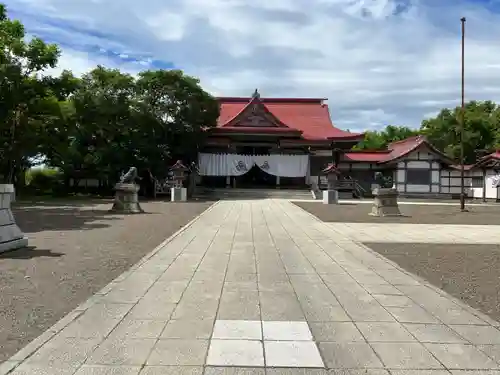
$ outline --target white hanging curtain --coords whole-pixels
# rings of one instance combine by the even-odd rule
[[[279,158],[279,176],[284,177],[307,177],[308,172],[309,160],[309,155],[277,155]]]
[[[240,176],[246,173],[252,168],[254,164],[254,160],[253,155],[231,154],[227,154],[227,159],[229,170],[227,176]]]
[[[215,154],[199,153],[199,171],[200,175],[209,176],[240,176],[246,173],[256,164],[260,169],[269,174],[281,177],[307,177],[309,170],[309,155],[287,155],[283,154],[261,155],[223,154]]]
[[[203,176],[240,176],[248,172],[252,167],[254,163],[252,155],[226,154],[219,154],[199,153],[199,174]]]
[[[264,171],[275,176],[284,177],[307,177],[309,164],[309,155],[297,155],[275,154],[271,155],[256,155],[254,158],[256,165]]]
[[[271,175],[275,176],[279,176],[279,159],[275,157],[280,155],[254,155],[254,161],[257,166],[263,171]]]
[[[228,171],[226,154],[220,154],[200,153],[198,158],[199,170],[199,175],[210,176],[226,176]]]

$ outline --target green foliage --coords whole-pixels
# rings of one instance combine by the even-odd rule
[[[401,140],[419,134],[425,135],[432,144],[453,160],[460,161],[461,129],[461,108],[457,107],[453,109],[442,109],[436,117],[423,120],[420,129],[411,129],[407,127],[388,126],[381,132],[367,132],[364,140],[357,145],[357,149],[373,150],[386,148],[390,142]],[[481,155],[494,150],[500,148],[500,106],[490,101],[479,102],[471,101],[465,105],[465,116],[463,141],[464,147],[464,163],[469,164],[475,163]]]
[[[59,48],[53,44],[47,44],[37,37],[27,41],[23,25],[19,22],[8,18],[5,7],[0,4],[0,122],[0,173],[9,183],[14,182],[42,156],[45,163],[62,171],[68,181],[69,176],[77,179],[85,177],[108,179],[117,178],[121,171],[131,166],[151,169],[154,174],[164,175],[173,159],[180,158],[188,162],[196,157],[197,147],[203,140],[204,128],[215,126],[218,115],[218,102],[201,88],[198,80],[179,71],[144,71],[136,78],[118,71],[99,66],[81,78],[74,77],[71,72],[65,71],[58,77],[44,77],[43,70],[56,66],[59,55]]]
[[[152,170],[164,169],[168,160],[183,159],[186,163],[196,159],[198,145],[202,144],[205,133],[203,129],[215,126],[219,113],[218,102],[200,87],[198,79],[183,74],[180,70],[160,71],[147,71],[140,73],[136,84],[135,115],[138,122],[144,124],[135,134],[136,144],[144,146],[137,150],[136,159],[141,160],[149,160]],[[154,139],[156,143],[156,148],[151,148],[149,142]]]
[[[492,151],[500,146],[500,107],[491,101],[478,102],[474,100],[465,105],[464,142],[464,163],[473,163],[478,159],[477,150]],[[453,109],[443,109],[435,118],[424,120],[421,127],[421,132],[426,135],[433,145],[442,150],[450,157],[459,161],[460,155],[461,125],[461,107]]]
[[[408,127],[401,126],[397,126],[389,125],[384,130],[380,131],[372,131],[366,132],[364,140],[354,147],[355,149],[362,150],[376,150],[383,149],[387,147],[389,143],[396,141],[402,140],[419,134],[419,131]]]
[[[39,76],[44,69],[56,66],[59,55],[58,47],[53,44],[47,44],[37,37],[26,42],[24,27],[19,21],[12,21],[7,16],[5,6],[0,4],[0,173],[7,182],[11,182],[17,172],[30,164],[29,160],[38,154],[38,147],[41,139],[46,140],[45,133],[45,128],[48,124],[47,120],[51,113],[52,91],[48,81]]]
[[[33,168],[26,171],[26,184],[27,190],[33,193],[40,194],[50,194],[57,190],[61,184],[63,179],[63,174],[59,170],[50,168]]]

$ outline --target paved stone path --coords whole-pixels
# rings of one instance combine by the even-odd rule
[[[222,201],[204,213],[195,223],[133,267],[2,365],[0,374],[27,375],[165,375],[173,374],[240,375],[337,375],[498,374],[500,357],[500,335],[498,324],[417,278],[402,271],[393,264],[286,201]]]

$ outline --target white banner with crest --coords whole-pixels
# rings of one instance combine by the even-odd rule
[[[283,154],[261,155],[225,154],[219,154],[199,153],[199,173],[203,176],[240,176],[246,173],[255,165],[265,172],[275,176],[286,177],[307,177],[309,168],[309,155],[289,155]]]
[[[199,153],[199,174],[203,176],[240,176],[248,172],[254,165],[253,155],[225,154],[221,154]]]

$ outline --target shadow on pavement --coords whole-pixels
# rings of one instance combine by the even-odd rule
[[[15,208],[21,208],[37,206],[38,207],[73,207],[96,206],[102,204],[111,204],[113,200],[112,198],[46,198],[42,197],[38,198],[28,198],[18,197],[12,205]]]
[[[49,230],[54,231],[77,230],[89,230],[99,228],[105,228],[110,226],[111,224],[102,221],[118,220],[121,218],[105,210],[83,210],[78,208],[60,207],[44,208],[46,207],[28,207],[24,208],[13,208],[13,212],[16,222],[23,232],[28,233],[34,233]]]
[[[6,252],[0,254],[0,259],[31,259],[41,257],[57,258],[65,255],[64,253],[54,252],[51,250],[43,249],[39,249],[35,246],[28,246],[23,248]]]

